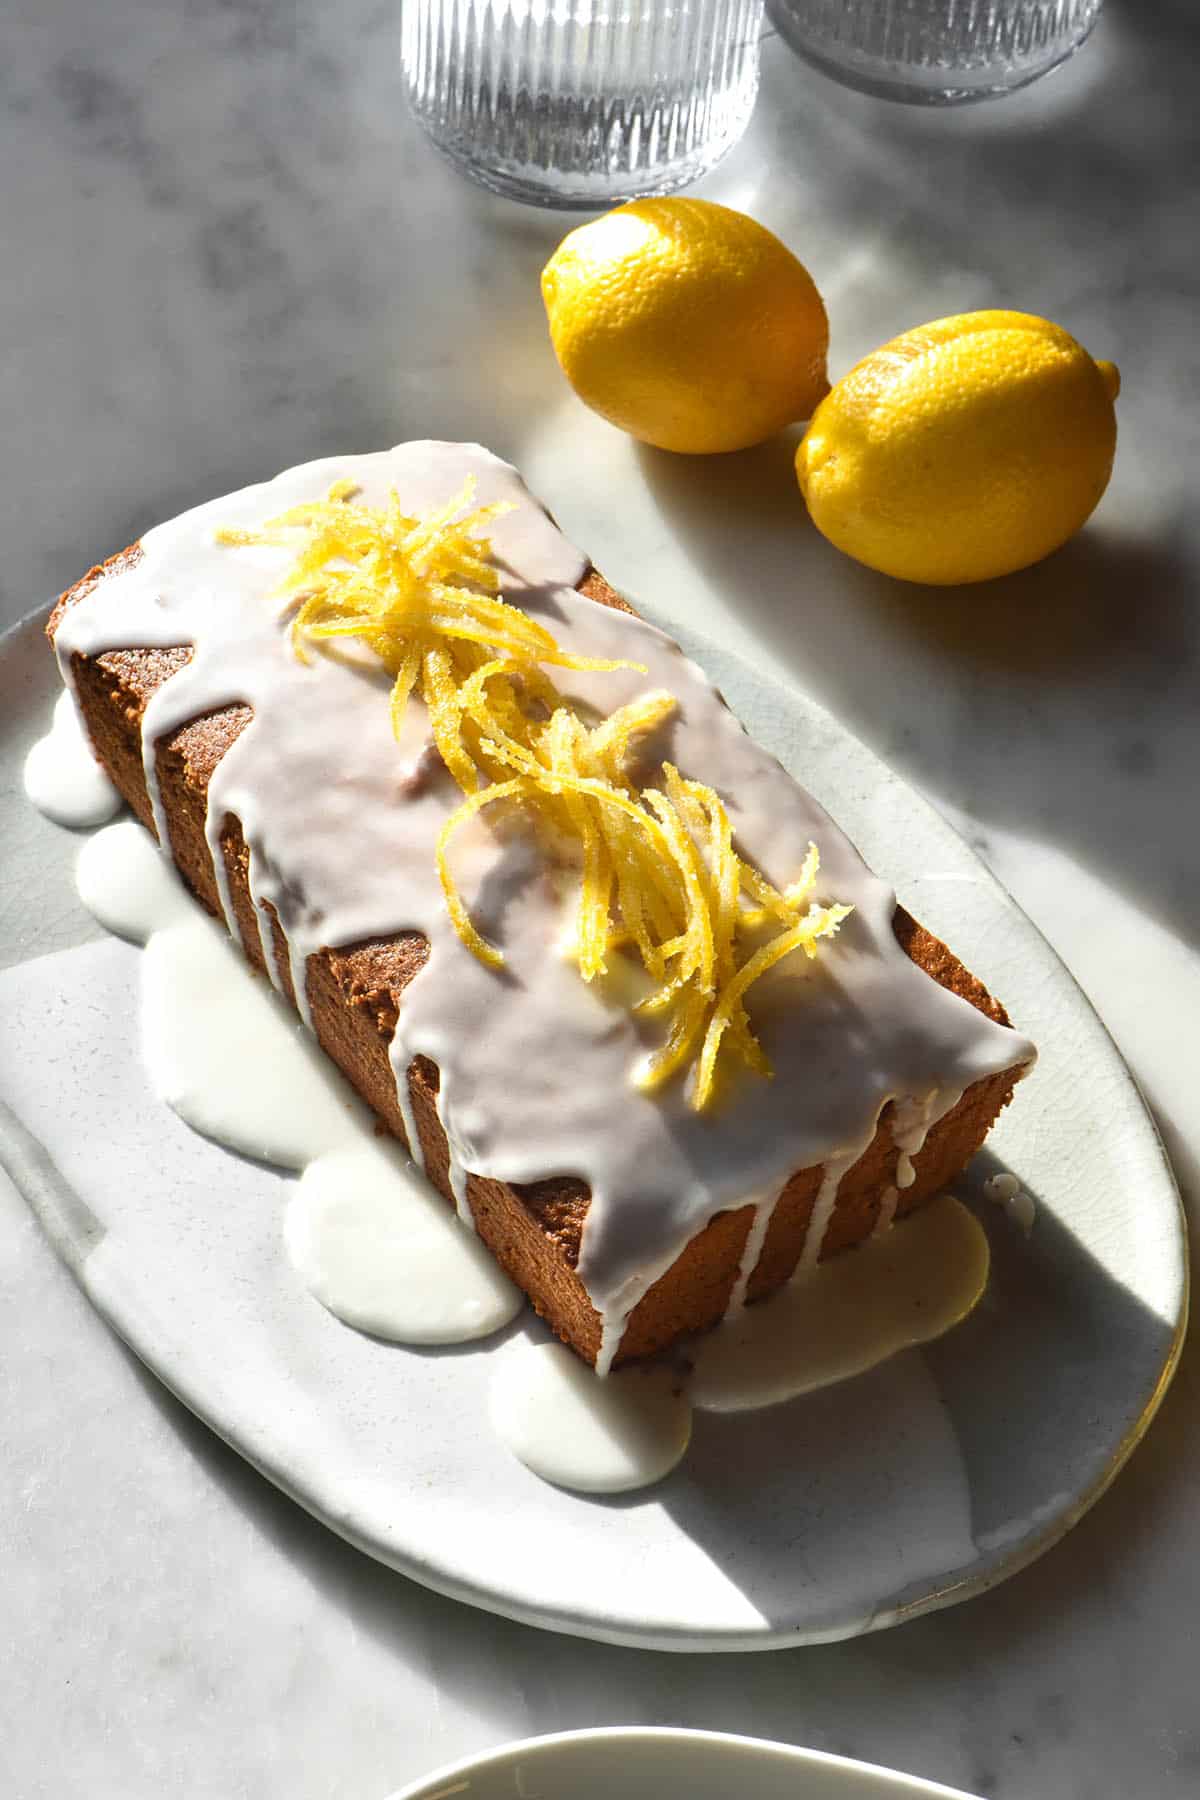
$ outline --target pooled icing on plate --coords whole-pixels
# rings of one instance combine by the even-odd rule
[[[370,1115],[279,998],[258,981],[223,933],[185,891],[174,869],[139,825],[126,819],[85,840],[76,863],[76,886],[86,906],[109,928],[146,946],[140,981],[143,1050],[153,1088],[189,1125],[227,1146],[301,1173],[285,1215],[283,1238],[292,1265],[315,1299],[348,1325],[408,1345],[466,1343],[499,1330],[520,1312],[524,1299],[395,1144],[379,1138]],[[695,1408],[723,1411],[763,1407],[862,1372],[899,1350],[940,1336],[972,1308],[987,1277],[987,1242],[973,1214],[945,1197],[861,1249],[800,1274],[773,1298],[742,1311],[692,1346],[693,1368],[678,1357],[654,1370],[635,1365],[599,1383],[570,1351],[525,1336],[495,1357],[489,1405],[491,1424],[511,1452],[543,1479],[588,1493],[626,1492],[659,1481],[685,1455]]]
[[[100,825],[113,816],[121,806],[121,796],[94,755],[80,721],[74,697],[68,690],[57,699],[51,731],[32,745],[25,760],[23,775],[26,793],[39,810],[58,823],[74,828]]]
[[[826,1171],[801,1263],[812,1269],[836,1201],[838,1174],[862,1153],[888,1100],[900,1101],[904,1156],[915,1156],[926,1131],[976,1079],[1033,1059],[1033,1046],[937,985],[904,954],[891,931],[895,900],[821,808],[740,727],[709,683],[664,633],[574,592],[587,566],[508,467],[478,447],[418,442],[375,456],[328,459],[212,503],[145,535],[141,562],[111,575],[64,616],[55,645],[68,683],[72,656],[131,646],[192,646],[192,659],[152,696],[142,721],[143,761],[160,839],[166,840],[154,746],[190,719],[240,701],[254,716],[218,765],[208,790],[208,838],[229,927],[237,935],[218,843],[227,814],[241,821],[260,928],[274,906],[288,940],[291,983],[306,1021],[305,964],[319,950],[414,930],[429,939],[430,957],[405,990],[390,1052],[402,1104],[412,1059],[427,1055],[440,1069],[438,1103],[463,1216],[468,1172],[515,1182],[574,1175],[591,1190],[578,1270],[604,1326],[598,1371],[607,1372],[635,1304],[716,1212],[753,1202],[757,1215],[734,1300],[740,1301],[775,1200],[793,1171],[822,1164]],[[458,883],[475,921],[507,958],[502,974],[481,964],[459,940],[447,916],[433,856],[438,833],[460,795],[430,754],[429,717],[414,696],[399,745],[391,738],[386,675],[365,650],[297,662],[274,593],[287,563],[284,551],[218,544],[218,527],[250,529],[348,479],[373,506],[395,489],[406,512],[428,512],[471,477],[477,502],[509,501],[513,509],[489,527],[503,591],[575,654],[643,663],[647,673],[554,671],[559,689],[601,715],[656,687],[678,697],[662,754],[725,798],[740,850],[780,887],[795,877],[813,840],[821,849],[821,899],[849,902],[855,913],[815,964],[788,958],[749,997],[754,1027],[776,1070],[773,1081],[746,1075],[709,1115],[691,1112],[680,1083],[647,1097],[628,1080],[657,1027],[586,983],[556,949],[564,934],[563,909],[522,840],[495,836],[482,821],[463,833],[456,855]],[[262,943],[275,984],[285,986],[267,929]]]
[[[462,1230],[440,1197],[390,1138],[378,1136],[373,1117],[286,1008],[249,970],[233,945],[190,896],[140,825],[126,819],[99,832],[82,846],[76,865],[76,887],[87,908],[108,928],[145,946],[141,972],[141,1044],[154,1091],[193,1128],[234,1150],[300,1173],[283,1225],[287,1253],[305,1285],[328,1310],[351,1326],[402,1344],[464,1343],[500,1330],[520,1312],[525,1300],[474,1236]]]
[[[1036,1203],[1031,1195],[1021,1189],[1020,1183],[1011,1173],[1001,1172],[992,1176],[985,1184],[985,1193],[1004,1210],[1006,1216],[1018,1226],[1026,1237],[1030,1235],[1036,1219]]]

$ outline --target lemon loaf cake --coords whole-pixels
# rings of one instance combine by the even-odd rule
[[[659,1350],[887,1225],[946,1184],[976,1151],[1035,1054],[979,980],[904,911],[821,807],[742,730],[716,691],[670,639],[634,615],[500,460],[476,446],[414,442],[383,453],[312,463],[183,515],[91,571],[57,603],[47,629],[99,761],[188,883],[314,1031],[320,1044],[564,1341],[600,1371]]]

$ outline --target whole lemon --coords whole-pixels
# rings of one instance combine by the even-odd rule
[[[731,451],[755,444],[793,421],[807,419],[828,387],[825,371],[829,329],[823,303],[806,269],[770,231],[740,212],[702,200],[671,198],[633,201],[573,231],[564,239],[542,272],[542,289],[555,353],[573,389],[589,407],[645,443],[686,454]]]
[[[1030,565],[1062,545],[1087,520],[1108,484],[1115,449],[1118,372],[1112,363],[1096,362],[1067,332],[1043,318],[1011,311],[982,311],[941,319],[903,334],[865,357],[829,392],[812,419],[795,457],[799,483],[816,528],[850,556],[889,575],[927,584],[958,584],[996,577]]]

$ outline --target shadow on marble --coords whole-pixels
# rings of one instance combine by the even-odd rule
[[[1186,867],[1191,847],[1164,854],[1192,804],[1195,777],[1193,669],[1200,658],[1200,631],[1184,560],[1172,533],[1135,535],[1099,516],[1062,550],[1032,569],[971,588],[930,588],[891,580],[843,556],[818,534],[805,514],[792,467],[798,429],[751,451],[702,460],[641,448],[638,458],[659,509],[696,571],[761,643],[764,661],[803,689],[816,689],[839,718],[934,799],[1072,854],[1186,941],[1200,944],[1200,921]],[[746,524],[754,529],[756,554],[746,557]]]
[[[1097,1402],[1098,1384],[1115,1359],[1128,1368],[1144,1365],[1144,1392],[1150,1392],[1175,1333],[1107,1274],[1021,1178],[1037,1204],[1034,1256],[1017,1226],[981,1196],[981,1181],[1006,1167],[986,1151],[975,1160],[969,1185],[957,1190],[976,1205],[988,1234],[993,1260],[987,1292],[970,1319],[922,1353],[952,1422],[970,1493],[972,1538],[1001,1562],[1003,1549],[1044,1516],[1060,1511],[1067,1495],[1105,1479],[1113,1422]],[[767,1621],[772,1621],[779,1566],[805,1551],[789,1496],[788,1461],[777,1448],[783,1440],[818,1442],[824,1455],[836,1454],[838,1438],[825,1421],[830,1410],[870,1426],[872,1374],[773,1409],[777,1431],[748,1434],[737,1415],[696,1415],[692,1447],[679,1475],[662,1490],[662,1503],[683,1531],[707,1550]],[[729,1528],[704,1476],[737,1465],[756,1500],[741,1515],[747,1530],[734,1561],[728,1558]],[[1091,1468],[1062,1468],[1062,1446],[1070,1436]],[[1080,1432],[1079,1423],[1096,1413],[1096,1430]],[[1132,1413],[1121,1429],[1133,1432],[1138,1420]],[[847,1543],[857,1522],[846,1520]],[[831,1493],[846,1483],[831,1480]]]
[[[1108,1618],[1121,1589],[1123,1560],[1134,1567],[1173,1514],[1185,1513],[1200,1476],[1200,1352],[1191,1344],[1156,1426],[1119,1482],[1048,1558],[974,1601],[867,1638],[764,1655],[684,1657],[559,1637],[481,1612],[422,1589],[345,1544],[262,1478],[169,1394],[121,1342],[113,1339],[152,1403],[217,1488],[249,1519],[268,1547],[301,1569],[321,1598],[405,1668],[419,1668],[437,1690],[495,1738],[600,1724],[670,1723],[761,1735],[844,1754],[867,1756],[962,1785],[983,1796],[1022,1793],[1039,1756],[1065,1750],[1089,1724],[1075,1709],[1081,1678],[1064,1647]],[[961,1713],[964,1669],[984,1693],[1002,1687],[1010,1703]]]
[[[1168,207],[1176,196],[1158,189],[1147,173],[1161,169],[1164,148],[1174,149],[1182,172],[1198,141],[1193,95],[1200,48],[1189,0],[1107,0],[1097,29],[1088,43],[1050,78],[1006,97],[1002,104],[945,109],[881,103],[820,76],[796,57],[765,58],[763,80],[769,131],[782,156],[819,186],[825,216],[861,217],[864,194],[872,195],[874,216],[914,226],[911,247],[935,282],[944,271],[985,270],[999,251],[1007,278],[1025,289],[975,298],[972,305],[1030,305],[1028,294],[1057,284],[1102,229],[1110,269],[1119,282],[1123,252],[1149,227],[1159,198]],[[1161,249],[1184,269],[1194,266],[1189,246]],[[776,173],[768,167],[760,175],[765,184]],[[920,321],[898,320],[896,330]],[[1143,101],[1152,87],[1153,108]]]

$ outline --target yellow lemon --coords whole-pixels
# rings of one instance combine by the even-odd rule
[[[938,320],[903,334],[866,357],[838,382],[818,408],[796,453],[797,476],[813,521],[824,536],[852,557],[887,574],[921,583],[956,584],[996,577],[1033,564],[1063,544],[1089,517],[1108,484],[1115,449],[1118,372],[1112,363],[1096,362],[1066,331],[1044,319],[1011,311],[982,311]]]
[[[793,421],[806,419],[829,386],[824,373],[829,331],[823,303],[806,269],[770,231],[740,212],[702,200],[671,198],[633,201],[568,234],[542,273],[542,287],[555,353],[573,389],[590,408],[644,442],[672,451],[707,454],[752,446]]]

